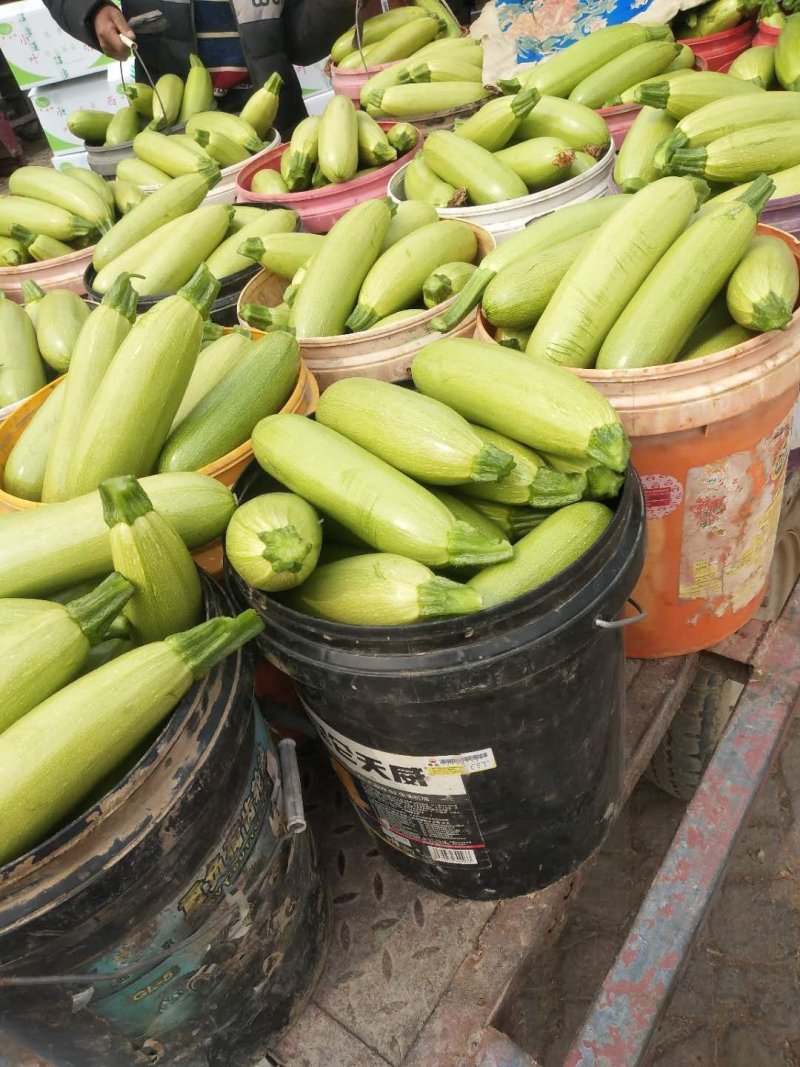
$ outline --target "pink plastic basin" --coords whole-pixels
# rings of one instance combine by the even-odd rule
[[[719,33],[697,38],[681,39],[679,43],[687,45],[698,56],[703,57],[710,71],[726,72],[735,58],[748,49],[751,45],[755,30],[755,23],[750,19],[737,26]]]
[[[260,159],[248,162],[238,174],[236,192],[236,202],[284,206],[289,207],[297,212],[306,230],[313,233],[325,234],[344,213],[357,204],[367,200],[387,196],[389,180],[398,170],[409,162],[420,148],[422,140],[421,135],[414,148],[398,159],[366,175],[348,182],[302,192],[271,195],[252,193],[251,186],[253,178],[258,171],[267,168],[279,171],[281,158],[288,145],[281,145]],[[383,122],[379,124],[384,131],[390,130],[395,123]]]
[[[365,83],[377,73],[394,65],[400,61],[393,62],[359,70],[342,69],[331,65],[330,72],[332,87],[335,94],[347,96],[360,109],[360,93]]]
[[[757,31],[752,43],[751,47],[764,46],[770,46],[774,47],[776,45],[781,32],[780,28],[770,26],[763,23],[759,22]]]
[[[599,115],[604,118],[608,126],[616,151],[619,151],[627,133],[641,109],[641,105],[633,103],[631,104],[623,104],[597,109]]]

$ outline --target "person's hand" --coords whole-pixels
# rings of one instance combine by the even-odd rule
[[[130,49],[120,40],[120,33],[134,40],[136,35],[119,9],[110,3],[99,9],[94,19],[94,29],[101,51],[106,55],[115,59],[124,60],[130,55]]]

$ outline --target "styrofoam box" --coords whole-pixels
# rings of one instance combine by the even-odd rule
[[[326,60],[307,66],[296,66],[295,68],[304,97],[331,90],[331,82],[325,73]]]
[[[59,170],[71,167],[80,167],[85,169],[89,168],[88,152],[81,150],[77,151],[54,153],[52,157],[52,168]]]
[[[304,96],[304,103],[309,115],[321,116],[327,105],[334,95],[333,91],[328,91]]]
[[[55,22],[40,0],[18,0],[0,7],[0,47],[18,85],[24,88],[41,83],[57,82],[85,75],[108,66],[112,60],[65,33]]]
[[[126,105],[125,97],[118,93],[116,82],[109,79],[105,71],[58,83],[41,86],[29,91],[30,99],[49,144],[54,153],[83,150],[84,142],[74,136],[67,128],[67,117],[72,111],[80,109],[115,111]]]

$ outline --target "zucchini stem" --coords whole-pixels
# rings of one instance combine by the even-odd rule
[[[758,217],[775,190],[775,182],[766,174],[760,174],[736,199],[749,205]]]
[[[458,519],[448,537],[448,562],[456,566],[483,566],[505,561],[511,557],[513,551],[509,542],[505,541],[499,543],[495,540],[490,539],[471,525]]]
[[[641,85],[635,90],[634,97],[636,102],[646,106],[662,109],[666,108],[670,93],[670,82],[667,80],[656,82]]]
[[[264,627],[262,622],[253,610],[247,610],[234,618],[226,617],[217,617],[181,633],[170,636],[164,640],[186,664],[196,679],[200,678],[228,655],[262,632]]]
[[[121,610],[134,593],[134,586],[118,572],[113,572],[93,590],[81,597],[68,603],[65,609],[74,622],[79,626],[90,645],[96,645],[105,639],[111,626]]]
[[[479,303],[486,288],[496,275],[495,271],[485,268],[479,267],[476,271],[471,275],[466,284],[446,311],[432,320],[430,324],[430,329],[443,334],[448,333],[458,325]]]
[[[116,311],[131,323],[135,321],[139,295],[131,284],[131,273],[123,272],[115,280],[102,299],[102,306],[109,307]]]
[[[700,178],[704,177],[708,156],[707,150],[703,148],[676,149],[669,158],[668,166],[671,173],[680,176],[695,176]]]
[[[109,528],[119,524],[131,525],[138,519],[154,510],[150,499],[136,478],[130,474],[107,479],[98,488],[103,509],[104,520]]]
[[[286,572],[293,573],[298,573],[312,548],[311,544],[303,539],[293,524],[278,529],[259,532],[258,537],[265,546],[262,555],[276,573]]]
[[[471,472],[472,482],[497,482],[509,475],[515,464],[513,457],[502,449],[492,443],[485,443],[474,460]]]
[[[766,296],[753,305],[752,323],[748,324],[748,328],[761,332],[768,332],[774,330],[784,330],[792,319],[792,309],[785,300],[772,290]]]
[[[437,576],[418,586],[417,593],[420,618],[439,617],[469,613],[480,610],[482,606],[482,597],[476,590],[443,577]]]
[[[511,102],[511,109],[515,117],[521,120],[527,117],[541,98],[540,92],[535,88],[529,88],[527,89],[521,89],[513,98]]]
[[[355,333],[367,330],[380,320],[380,316],[372,309],[365,305],[359,303],[347,319],[346,324],[347,329]]]
[[[210,271],[205,263],[201,263],[194,275],[178,292],[196,309],[204,320],[208,317],[220,288],[220,283]]]
[[[568,473],[554,470],[546,466],[542,466],[538,469],[530,488],[530,505],[535,508],[553,508],[565,506],[581,499],[586,487],[586,477],[580,473]]]

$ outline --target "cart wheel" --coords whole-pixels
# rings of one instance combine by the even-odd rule
[[[693,795],[730,717],[743,688],[742,684],[700,666],[682,704],[651,761],[646,776],[665,792],[679,799],[688,801]]]

